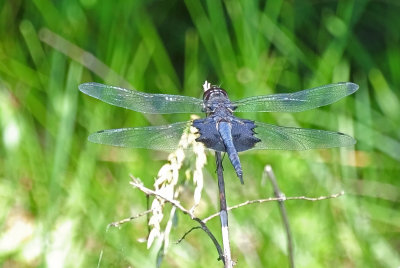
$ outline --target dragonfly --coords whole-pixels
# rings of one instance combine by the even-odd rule
[[[225,90],[205,81],[203,99],[188,96],[161,94],[153,94],[92,82],[79,85],[79,91],[109,104],[142,113],[159,114],[188,113],[205,113],[207,117],[199,119],[159,126],[155,126],[102,130],[90,135],[87,140],[95,143],[132,148],[144,148],[165,151],[171,151],[178,148],[179,141],[184,132],[191,126],[197,130],[197,136],[196,141],[203,143],[206,148],[227,154],[237,176],[243,185],[243,172],[238,153],[249,150],[258,149],[293,150],[302,150],[350,146],[355,144],[356,140],[350,136],[339,132],[292,127],[279,126],[240,118],[234,115],[235,112],[300,112],[331,104],[357,91],[359,85],[349,82],[334,83],[291,93],[282,93],[249,97],[234,101],[230,100]]]

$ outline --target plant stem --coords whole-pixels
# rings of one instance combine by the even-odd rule
[[[274,195],[278,198],[282,198],[282,200],[279,200],[279,207],[281,215],[285,228],[287,239],[288,254],[289,260],[290,268],[294,268],[295,266],[294,259],[293,238],[292,238],[290,226],[289,221],[283,199],[285,196],[280,190],[274,173],[271,166],[267,165],[264,169],[267,175],[271,182],[274,191]]]
[[[218,181],[219,192],[220,206],[220,213],[221,229],[223,246],[224,256],[224,268],[233,267],[233,263],[231,259],[231,254],[229,237],[228,218],[226,199],[225,192],[225,188],[223,174],[222,160],[220,152],[215,152],[217,169]]]

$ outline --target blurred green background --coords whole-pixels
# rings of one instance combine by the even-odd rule
[[[89,143],[87,137],[89,133],[102,129],[151,125],[188,120],[190,115],[149,116],[112,106],[78,92],[78,84],[91,81],[133,88],[150,93],[166,93],[201,97],[201,86],[205,79],[226,89],[232,100],[255,95],[295,91],[334,82],[351,81],[361,85],[357,93],[329,106],[296,114],[242,114],[238,116],[281,125],[341,131],[355,137],[358,143],[352,148],[297,152],[275,151],[255,151],[242,154],[245,185],[239,183],[229,162],[224,160],[228,206],[248,200],[273,196],[271,186],[263,180],[262,172],[266,163],[271,165],[286,196],[320,196],[345,191],[345,196],[320,202],[290,201],[286,203],[295,243],[295,261],[298,267],[400,267],[400,105],[399,101],[400,71],[400,5],[398,1],[235,1],[231,0],[185,1],[103,1],[95,0],[35,1],[8,0],[0,2],[0,121],[1,135],[0,160],[0,267],[155,267],[158,248],[157,243],[149,250],[139,240],[148,234],[146,218],[140,218],[119,228],[106,229],[108,223],[145,211],[147,202],[144,194],[129,186],[129,173],[139,177],[150,189],[159,169],[167,160],[167,154],[153,151],[120,149]],[[241,208],[230,213],[232,255],[240,267],[288,267],[285,235],[277,204],[265,203]],[[179,245],[172,243],[161,267],[220,267],[216,250],[207,236],[202,231],[194,231]],[[196,214],[202,219],[218,210],[214,155],[208,154],[202,203]],[[179,213],[171,234],[171,243],[177,240],[196,223]],[[189,207],[194,191],[193,183],[179,182],[186,185],[180,201]],[[220,239],[218,218],[209,222],[212,231]],[[194,159],[188,159],[184,168],[193,165]]]

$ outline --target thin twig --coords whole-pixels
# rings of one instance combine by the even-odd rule
[[[176,243],[177,244],[178,244],[184,239],[185,239],[186,236],[193,231],[197,229],[201,229],[201,227],[199,226],[194,226],[196,227],[192,227],[191,229],[186,232],[185,233]]]
[[[295,267],[294,257],[293,244],[293,240],[291,232],[289,220],[288,218],[286,209],[283,200],[279,200],[279,207],[281,215],[285,228],[287,239],[288,254],[290,267],[293,268]],[[276,178],[271,166],[267,165],[266,167],[265,165],[264,171],[267,175],[271,182],[275,196],[278,198],[284,197],[284,195],[279,188]]]
[[[223,245],[224,253],[224,267],[229,268],[233,267],[233,263],[231,257],[229,234],[228,217],[226,199],[225,192],[225,188],[223,175],[223,171],[221,153],[216,151],[215,153],[216,159],[217,170],[218,180],[219,193],[220,205],[220,215],[221,229]]]
[[[224,254],[221,247],[215,237],[206,225],[206,223],[199,218],[194,215],[191,211],[183,207],[177,200],[173,200],[158,193],[146,187],[142,184],[140,180],[131,175],[132,180],[130,184],[144,193],[148,195],[154,196],[159,198],[172,205],[178,209],[183,213],[189,216],[193,220],[199,223],[202,229],[210,238],[214,244],[218,252],[219,256],[218,260],[224,260]]]
[[[133,186],[148,195],[154,196],[158,197],[167,202],[171,204],[181,210],[183,213],[194,217],[194,216],[190,211],[186,209],[181,205],[179,201],[171,199],[160,194],[146,187],[136,178],[131,175],[132,181],[129,183]]]
[[[343,195],[344,195],[344,191],[339,192],[341,193],[334,194],[327,196],[323,196],[312,198],[314,197],[297,196],[299,197],[285,197],[285,196],[277,198],[270,198],[253,200],[249,200],[231,207],[227,207],[227,211],[233,210],[247,205],[260,203],[276,201],[298,200],[300,200],[312,201],[313,202],[318,201],[335,198],[339,197]],[[216,213],[211,215],[202,221],[206,223],[210,220],[220,215],[220,211]]]
[[[112,227],[120,227],[120,225],[125,224],[125,223],[133,220],[137,218],[141,217],[145,215],[147,215],[153,211],[150,209],[133,216],[132,216],[128,218],[123,219],[119,221],[113,222],[109,224],[108,224],[107,228]]]

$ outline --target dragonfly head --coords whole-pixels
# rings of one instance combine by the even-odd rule
[[[208,90],[204,92],[203,97],[203,99],[204,101],[208,101],[212,99],[223,98],[228,98],[227,92],[223,89],[218,87],[219,86],[212,85]]]

